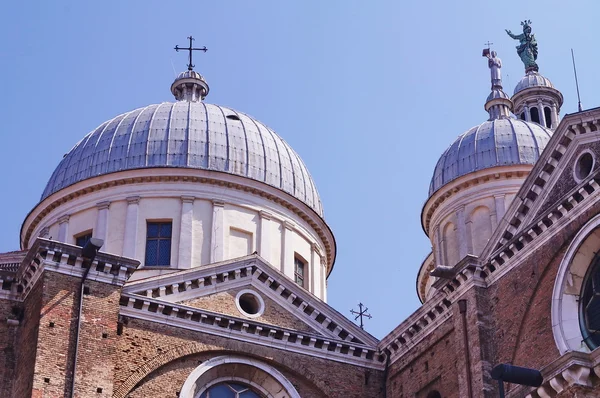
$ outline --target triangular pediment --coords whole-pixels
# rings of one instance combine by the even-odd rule
[[[264,304],[264,309],[258,317],[246,317],[253,322],[319,335],[327,338],[369,345],[377,345],[377,340],[318,298],[299,286],[268,263],[257,254],[228,261],[139,280],[127,284],[122,291],[125,296],[147,297],[150,301],[184,308],[196,308],[227,317],[245,318],[244,312],[240,311],[238,297],[245,292],[258,295]]]
[[[555,223],[577,207],[589,197],[598,193],[600,187],[597,181],[600,168],[600,107],[590,110],[565,116],[511,204],[482,254],[482,259],[488,259],[499,253],[506,247],[514,246],[513,251],[518,250],[520,246],[534,239]],[[578,161],[583,153],[589,153],[593,160],[589,172],[577,174]]]

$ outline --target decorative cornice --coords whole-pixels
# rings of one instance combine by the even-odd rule
[[[259,217],[262,219],[269,220],[271,220],[272,216],[272,214],[268,212],[261,210],[257,213],[259,213]]]
[[[140,196],[131,196],[126,198],[127,203],[132,205],[134,204],[138,204],[140,200]]]
[[[193,204],[196,198],[193,196],[181,196],[181,199],[182,203],[191,203]],[[214,205],[214,202],[213,203]]]
[[[102,210],[107,209],[110,207],[110,201],[104,201],[96,204],[98,210]]]
[[[69,222],[70,216],[70,215],[66,214],[68,215],[64,215],[58,218],[57,221],[60,225],[61,224]]]
[[[225,206],[225,202],[220,200],[212,200],[212,203],[214,207],[218,207],[223,208]]]

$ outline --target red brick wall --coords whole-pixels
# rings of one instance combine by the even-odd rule
[[[457,361],[456,338],[452,319],[449,319],[418,344],[391,365],[389,369],[387,386],[388,398],[426,397],[431,390],[438,390],[444,398],[459,397],[457,370],[456,365]]]
[[[342,398],[363,397],[376,398],[382,396],[382,372],[370,370],[364,368],[267,347],[173,327],[135,319],[129,319],[118,342],[118,357],[115,370],[115,397],[119,397],[133,389],[129,396],[134,397],[150,396],[157,391],[161,391],[161,397],[175,397],[189,373],[204,360],[221,355],[232,354],[258,358],[276,368],[296,386],[302,397],[338,397]]]
[[[7,324],[7,318],[12,316],[12,310],[13,306],[21,307],[20,303],[8,300],[0,300],[0,397],[9,397],[12,393],[13,381],[16,363],[16,339],[18,328],[19,327]]]

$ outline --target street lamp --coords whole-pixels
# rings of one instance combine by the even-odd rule
[[[533,369],[515,366],[507,364],[499,364],[492,369],[491,376],[493,380],[498,380],[499,384],[499,394],[500,398],[505,398],[503,382],[507,382],[526,386],[537,387],[541,386],[543,379],[540,371]]]

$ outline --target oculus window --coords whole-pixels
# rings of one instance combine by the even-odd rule
[[[229,382],[225,382],[214,385],[200,395],[200,398],[259,398],[262,397],[249,387],[236,383]]]
[[[146,250],[145,255],[145,266],[169,266],[170,264],[171,250],[172,222],[148,222],[147,225]]]

